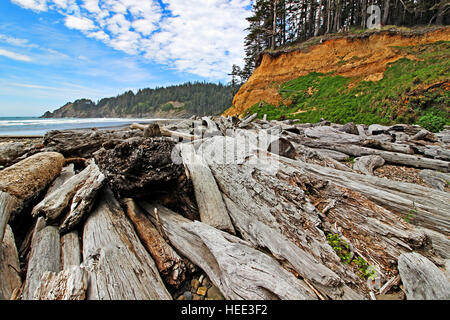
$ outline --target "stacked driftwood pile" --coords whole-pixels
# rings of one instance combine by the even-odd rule
[[[192,279],[192,274],[201,270],[218,294],[228,299],[374,299],[396,294],[408,299],[450,299],[450,289],[447,270],[450,255],[450,175],[450,129],[435,135],[417,126],[403,125],[387,126],[337,125],[325,121],[315,124],[298,124],[291,121],[256,120],[256,114],[242,119],[218,117],[186,120],[167,125],[139,125],[113,130],[52,131],[45,136],[43,149],[0,172],[0,279],[0,299],[177,299],[176,291]],[[405,166],[419,169],[424,186],[374,177],[374,169],[386,165]],[[338,239],[344,248],[330,246],[330,238]],[[347,251],[345,259],[339,255],[342,249]]]

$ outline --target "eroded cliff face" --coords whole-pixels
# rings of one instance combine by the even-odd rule
[[[287,52],[264,54],[260,64],[249,79],[240,89],[233,99],[233,106],[224,112],[225,116],[232,116],[241,115],[258,102],[264,101],[270,104],[277,106],[281,104],[281,97],[278,91],[280,85],[290,80],[307,75],[312,72],[328,73],[333,71],[335,75],[341,75],[345,77],[351,77],[358,81],[364,80],[377,81],[381,80],[388,64],[405,57],[409,59],[416,59],[416,56],[410,56],[403,50],[396,48],[450,40],[450,27],[443,27],[421,32],[382,31],[325,40],[321,43],[311,46],[306,49]]]

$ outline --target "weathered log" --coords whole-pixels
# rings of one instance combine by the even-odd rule
[[[127,210],[126,211],[127,215],[131,220],[142,243],[151,255],[154,260],[159,271],[167,283],[177,288],[181,285],[185,278],[187,267],[182,259],[167,242],[143,211],[139,208],[133,199],[128,198],[123,200]]]
[[[47,190],[46,194],[44,198],[48,196],[52,193],[60,188],[64,183],[75,175],[74,164],[72,163],[67,166],[64,167],[58,177],[52,182]]]
[[[27,272],[23,294],[23,300],[33,300],[35,290],[39,287],[40,281],[46,271],[50,271],[58,273],[61,269],[60,258],[60,239],[58,229],[52,226],[46,226],[44,218],[39,218],[34,231],[31,248],[30,258],[28,264]]]
[[[405,290],[406,296],[408,300],[450,300],[450,283],[443,272],[430,261],[423,256],[417,253],[407,253],[400,256],[398,262],[398,267],[403,285]]]
[[[77,231],[73,231],[68,233],[61,237],[62,258],[63,266],[63,270],[68,270],[74,266],[79,266],[81,263],[81,247],[79,237]]]
[[[325,149],[312,149],[310,150],[314,150],[328,157],[338,161],[345,161],[349,160],[350,157],[346,154],[336,151]]]
[[[239,128],[243,128],[247,127],[250,123],[256,119],[258,115],[259,114],[255,113],[253,114],[248,116],[241,121],[238,126]]]
[[[431,245],[434,251],[440,256],[445,259],[450,259],[450,238],[438,232],[425,228],[418,228],[423,232],[424,232],[431,241]]]
[[[199,211],[200,215],[201,221],[218,229],[226,231],[234,234],[234,228],[232,224],[221,195],[218,188],[215,180],[208,166],[203,160],[201,156],[197,155],[193,146],[189,144],[179,144],[178,147],[180,151],[183,163],[188,171],[190,179],[192,179]]]
[[[58,218],[64,210],[68,207],[70,202],[79,189],[84,185],[87,180],[93,173],[97,169],[95,164],[91,163],[86,169],[67,180],[64,184],[46,197],[32,209],[32,217],[45,216],[46,221],[52,221]]]
[[[217,286],[227,299],[237,300],[246,299],[252,300],[291,299],[315,299],[315,294],[306,284],[284,269],[271,257],[251,247],[249,243],[198,221],[192,222],[173,212],[159,205],[139,202],[149,213],[157,208],[163,227],[171,242],[180,252],[196,265],[203,269],[215,286]]]
[[[382,286],[379,291],[379,294],[382,295],[386,294],[392,287],[397,285],[400,283],[401,279],[402,278],[398,275],[393,277]]]
[[[74,229],[85,217],[89,213],[93,206],[97,195],[106,182],[105,177],[100,171],[97,165],[93,161],[86,170],[90,167],[87,179],[75,194],[72,201],[70,212],[61,225],[59,229],[61,233],[64,233]]]
[[[219,135],[220,136],[222,135],[221,131],[218,128],[217,124],[209,117],[202,117],[203,124],[206,124],[207,129],[203,136],[205,138]]]
[[[106,188],[101,194],[98,205],[94,209],[84,226],[83,239],[83,265],[89,273],[88,300],[153,300],[172,299],[166,288],[150,255],[144,248],[122,209],[110,190]]]
[[[442,233],[446,235],[450,235],[450,195],[447,193],[413,184],[393,181],[372,176],[361,175],[356,173],[346,172],[303,162],[298,161],[289,163],[304,169],[310,176],[328,180],[341,187],[347,188],[358,192],[383,207],[403,218],[412,217],[409,221],[410,223],[431,229]],[[282,161],[287,162],[291,160],[283,158]]]
[[[437,142],[438,140],[436,136],[432,133],[424,129],[423,129],[420,131],[411,138],[411,140],[426,140],[432,142]]]
[[[445,187],[450,187],[450,174],[448,174],[436,171],[428,170],[423,170],[419,173],[419,177],[427,183],[430,187],[441,191],[445,191]]]
[[[163,137],[161,138],[137,138],[126,140],[110,149],[102,149],[94,155],[96,162],[102,172],[105,176],[110,187],[122,197],[140,197],[148,195],[151,191],[163,191],[163,189],[172,189],[179,183],[179,179],[184,173],[184,167],[180,164],[174,164],[172,160],[172,153],[175,143],[167,138]]]
[[[70,268],[57,273],[48,271],[42,276],[40,283],[35,292],[33,298],[35,300],[85,300],[86,296],[88,281],[88,272],[78,266],[73,266]]]
[[[353,134],[349,134],[338,130],[328,126],[321,126],[317,127],[311,128],[306,128],[304,132],[305,136],[311,138],[319,139],[321,141],[323,140],[329,143],[350,144],[357,144],[361,142],[361,137]]]
[[[16,214],[20,212],[26,205],[38,197],[43,190],[58,176],[62,169],[64,158],[60,153],[39,153],[24,160],[12,166],[0,171],[0,240],[2,239],[6,225],[11,218],[14,219]]]
[[[373,171],[378,168],[384,165],[385,161],[382,157],[374,155],[370,155],[372,156],[367,156],[359,157],[354,160],[353,169],[354,170],[362,173],[368,175],[373,175]]]
[[[33,143],[15,142],[0,142],[0,166],[4,166],[6,167],[12,164],[14,164],[16,159],[17,159],[31,150],[35,147],[36,143],[32,144]]]
[[[383,141],[376,140],[372,139],[368,139],[363,141],[362,146],[370,148],[378,149],[392,152],[396,152],[408,154],[414,154],[414,150],[409,145],[405,144],[394,143]]]
[[[5,235],[3,240],[0,244],[0,300],[9,300],[12,295],[14,290],[21,287],[22,283],[20,273],[20,267],[18,255],[13,233],[9,225],[7,225]]]
[[[88,158],[92,157],[92,154],[101,148],[102,144],[112,140],[124,140],[134,137],[138,137],[143,135],[140,130],[131,130],[128,128],[119,128],[112,130],[106,129],[94,130],[90,129],[78,130],[50,131],[44,137],[45,151],[54,151],[62,153],[65,157],[70,158],[79,157],[84,158]]]
[[[421,157],[419,156],[380,150],[363,147],[357,145],[333,143],[332,142],[314,139],[298,136],[297,138],[291,135],[291,139],[295,142],[313,148],[322,148],[338,151],[349,155],[355,157],[370,155],[377,155],[382,157],[387,163],[410,166],[418,168],[440,170],[446,172],[450,172],[450,163],[446,161]]]
[[[341,131],[345,132],[346,133],[355,135],[359,135],[359,132],[357,127],[353,122],[349,122],[342,127]]]

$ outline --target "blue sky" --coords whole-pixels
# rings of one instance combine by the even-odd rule
[[[0,116],[39,116],[48,110],[54,110],[67,102],[82,98],[98,99],[117,95],[129,90],[182,83],[188,81],[202,81],[225,82],[233,64],[243,65],[244,52],[243,42],[247,25],[245,19],[250,13],[251,0],[42,0],[0,0]]]

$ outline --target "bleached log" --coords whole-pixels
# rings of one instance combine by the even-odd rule
[[[362,173],[368,175],[373,175],[374,170],[384,165],[385,161],[382,157],[374,155],[370,155],[372,156],[367,156],[359,157],[354,160],[353,169],[354,170]]]
[[[9,225],[7,225],[5,235],[3,240],[0,244],[0,300],[9,300],[11,297],[15,289],[20,288],[22,284],[20,273],[20,266],[19,261],[18,254],[13,233]]]
[[[242,120],[239,124],[238,126],[239,128],[243,128],[247,127],[250,123],[256,119],[258,115],[259,114],[255,113],[251,115],[250,115]]]
[[[208,166],[203,160],[201,156],[197,155],[193,146],[189,144],[178,144],[177,146],[180,151],[183,163],[188,171],[193,183],[195,194],[200,215],[201,221],[215,228],[229,232],[234,234],[234,228],[229,217],[224,203],[214,178]]]
[[[317,127],[311,128],[306,128],[304,132],[305,136],[311,138],[327,141],[328,143],[351,144],[356,144],[362,141],[360,136],[343,132],[328,126],[321,126]]]
[[[414,253],[405,253],[400,256],[398,262],[398,268],[406,294],[407,300],[450,300],[450,283],[443,272],[429,260],[420,254],[412,252]]]
[[[193,135],[170,130],[162,126],[159,126],[160,132],[163,136],[166,136],[176,138],[180,138],[187,141],[192,141],[196,139],[200,139],[202,137]],[[139,129],[145,131],[147,127],[148,126],[144,125],[133,123],[130,128]]]
[[[143,211],[139,208],[133,199],[128,198],[123,200],[127,210],[126,211],[127,215],[131,220],[142,243],[151,255],[154,260],[159,271],[166,281],[168,283],[176,288],[178,288],[185,279],[187,267],[184,262],[167,242]]]
[[[296,137],[290,135],[291,139],[295,142],[299,143],[312,148],[330,149],[344,153],[354,157],[359,157],[369,155],[377,155],[382,157],[387,163],[410,166],[418,168],[440,170],[446,172],[450,172],[450,163],[446,161],[421,157],[416,155],[412,155],[368,148],[359,146],[358,145],[333,143],[326,141],[318,140],[300,136]]]
[[[101,193],[98,205],[94,209],[84,226],[83,239],[83,265],[89,273],[89,279],[87,300],[156,300],[171,299],[171,296],[165,287],[153,260],[141,243],[131,224],[117,201],[114,197],[111,190],[107,188]]]
[[[5,192],[1,191],[0,192],[0,241],[2,241],[7,228],[8,222],[12,212],[20,205],[20,200],[13,196]]]
[[[60,239],[58,229],[52,226],[46,226],[43,217],[39,218],[34,231],[31,248],[30,258],[28,264],[27,272],[23,294],[23,300],[33,300],[35,290],[39,287],[40,281],[46,271],[50,271],[58,273],[61,269],[60,256]]]
[[[33,298],[35,300],[85,300],[88,283],[88,272],[78,266],[73,266],[68,269],[62,271],[58,273],[47,271],[42,277],[40,283],[35,292]]]
[[[69,231],[76,227],[85,217],[91,210],[94,204],[97,195],[106,182],[105,177],[96,164],[93,161],[90,165],[90,169],[86,180],[80,188],[76,192],[73,198],[69,214],[64,220],[59,229],[62,234]]]
[[[380,141],[372,139],[368,139],[363,141],[362,146],[370,148],[383,150],[393,152],[397,152],[407,154],[414,154],[414,150],[409,145],[405,144],[393,143],[384,141]]]
[[[380,295],[384,295],[385,294],[394,286],[399,284],[401,280],[400,276],[398,275],[392,278],[388,281],[380,288],[379,293]]]
[[[2,240],[6,225],[10,219],[14,219],[16,214],[20,213],[23,208],[32,201],[36,199],[45,188],[58,176],[62,169],[64,158],[60,153],[51,153],[43,152],[30,157],[12,166],[0,171],[0,240]]]
[[[62,258],[63,264],[63,270],[68,270],[74,266],[79,266],[81,263],[81,247],[78,233],[77,231],[73,231],[66,234],[61,237]]]
[[[44,137],[45,151],[54,151],[62,153],[66,158],[89,158],[107,142],[113,140],[125,140],[134,137],[142,136],[142,132],[137,130],[131,130],[128,128],[118,128],[114,129],[99,129],[95,130],[89,129],[78,130],[50,131]]]
[[[217,124],[209,117],[202,117],[202,120],[205,125],[206,123],[207,129],[204,135],[203,136],[204,138],[209,137],[220,135],[222,135],[221,131],[218,128]]]
[[[450,174],[448,174],[436,171],[428,170],[423,170],[419,173],[419,177],[423,179],[430,187],[441,191],[444,191],[446,186],[450,188]]]
[[[198,221],[193,222],[159,205],[139,202],[149,213],[156,207],[165,232],[174,246],[179,251],[191,261],[204,270],[213,283],[217,286],[227,299],[238,300],[261,300],[284,299],[297,300],[316,299],[314,292],[303,282],[284,269],[271,257],[251,247],[249,243]]]
[[[64,167],[59,175],[50,185],[48,189],[44,198],[60,188],[64,183],[75,175],[74,164],[72,163],[65,167]]]
[[[336,151],[325,149],[312,149],[310,150],[314,150],[328,157],[338,161],[347,161],[350,157],[346,154]]]
[[[450,238],[438,232],[425,228],[418,228],[423,232],[424,232],[431,241],[431,245],[434,251],[440,256],[445,259],[450,259]]]
[[[33,208],[32,213],[33,217],[41,216],[45,216],[47,221],[52,221],[56,219],[60,216],[64,209],[66,209],[72,199],[77,192],[85,183],[94,171],[99,171],[94,162],[91,164],[78,174],[77,174],[68,180],[59,188],[54,191],[43,200],[37,205]]]

